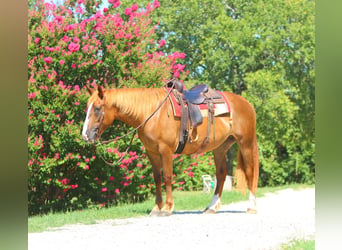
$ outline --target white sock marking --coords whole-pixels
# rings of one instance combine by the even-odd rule
[[[250,191],[249,198],[249,208],[254,209],[256,209],[256,198]]]
[[[208,207],[208,209],[209,209],[216,211],[218,207],[218,206],[220,203],[220,199],[219,195],[214,195],[210,204]]]

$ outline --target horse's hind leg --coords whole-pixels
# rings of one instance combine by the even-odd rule
[[[216,167],[216,178],[217,182],[215,191],[214,196],[211,202],[207,208],[206,207],[205,213],[214,213],[220,209],[221,203],[221,197],[226,176],[228,172],[227,167],[226,155],[229,148],[235,143],[235,139],[233,137],[229,137],[222,145],[213,151],[214,155],[214,159]]]
[[[250,192],[249,197],[249,206],[246,213],[256,213],[257,210],[256,205],[256,195],[259,173],[259,159],[256,138],[254,138],[251,143],[244,145],[239,145],[238,160],[237,169],[243,172],[245,176],[241,182],[243,182],[247,179],[248,188]]]

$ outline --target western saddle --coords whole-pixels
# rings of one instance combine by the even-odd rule
[[[181,107],[180,127],[179,142],[175,153],[180,154],[183,150],[188,140],[190,144],[198,139],[197,130],[197,126],[203,123],[203,117],[200,109],[200,105],[206,104],[208,112],[208,119],[207,134],[203,142],[202,148],[206,146],[210,139],[211,124],[214,124],[214,138],[215,140],[215,121],[214,117],[215,113],[214,107],[215,103],[225,103],[224,98],[215,90],[209,88],[207,84],[201,84],[193,87],[189,90],[186,90],[183,85],[179,80],[175,79],[170,79],[166,84],[166,88],[172,88],[172,93]]]

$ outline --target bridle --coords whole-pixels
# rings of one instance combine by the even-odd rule
[[[96,151],[97,146],[110,143],[115,142],[126,137],[131,134],[132,134],[132,136],[128,145],[124,153],[116,162],[112,163],[109,162],[105,160],[102,154],[98,151],[97,152],[105,163],[111,166],[114,166],[122,160],[126,155],[129,149],[132,144],[134,137],[139,128],[140,128],[146,124],[148,120],[150,120],[157,112],[167,100],[171,93],[174,87],[175,83],[173,82],[172,86],[170,86],[168,91],[165,97],[164,98],[154,111],[139,125],[135,128],[123,135],[124,136],[117,137],[114,139],[104,141],[100,141],[101,134],[98,138],[99,143],[93,145]],[[100,118],[100,124],[97,132],[99,132],[99,128],[100,128],[104,119],[105,111],[104,113],[104,109],[101,114],[102,114]],[[167,81],[170,82],[170,81],[171,80]]]

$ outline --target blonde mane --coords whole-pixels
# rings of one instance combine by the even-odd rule
[[[161,89],[153,88],[134,88],[130,89],[114,89],[106,90],[106,101],[109,105],[113,105],[119,109],[123,113],[129,116],[134,119],[137,119],[142,116],[148,115],[154,111],[157,107],[161,100],[165,98],[166,94],[167,94],[165,90]]]

